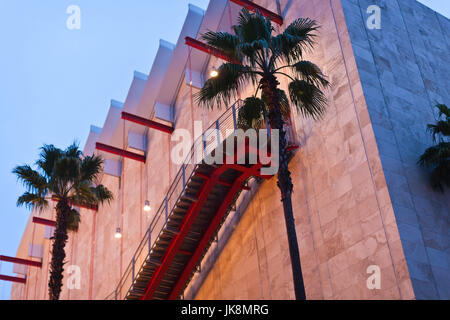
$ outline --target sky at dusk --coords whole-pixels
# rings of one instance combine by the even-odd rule
[[[0,254],[15,256],[29,213],[28,209],[15,207],[16,199],[24,190],[10,171],[17,165],[32,164],[36,160],[41,146],[46,143],[64,148],[76,140],[83,148],[91,124],[102,127],[112,98],[124,102],[135,70],[148,74],[161,38],[176,43],[190,3],[206,10],[209,0],[167,0],[163,1],[145,0],[47,0],[43,1],[27,0],[0,0],[0,37],[1,41],[0,58],[0,151]],[[66,26],[67,8],[74,4],[81,8],[81,30],[69,30]],[[450,0],[420,0],[424,4],[450,18]],[[10,284],[0,280],[0,299],[9,299]],[[12,275],[12,265],[1,261],[1,274]]]

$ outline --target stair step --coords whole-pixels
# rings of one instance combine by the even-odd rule
[[[181,197],[181,199],[187,200],[191,202],[197,202],[198,200],[199,199],[194,196],[189,194],[183,194]]]
[[[178,235],[179,233],[179,231],[175,230],[172,228],[167,228],[166,226],[165,231],[168,231],[166,232],[170,233],[174,235]]]

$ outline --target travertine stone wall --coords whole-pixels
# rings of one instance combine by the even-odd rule
[[[450,65],[449,45],[450,21],[416,1],[408,0],[343,0],[344,10],[366,100],[393,206],[416,298],[423,299],[450,299],[450,192],[441,194],[432,190],[427,182],[428,173],[417,166],[416,162],[425,149],[434,143],[426,132],[426,125],[436,121],[432,106],[438,103],[450,104],[449,77]],[[365,28],[366,10],[368,6],[373,4],[380,6],[382,22],[381,30],[369,30]]]
[[[414,296],[391,202],[381,165],[379,154],[350,41],[340,1],[280,1],[286,25],[299,17],[315,18],[322,26],[315,50],[304,57],[318,64],[330,77],[332,88],[328,93],[329,107],[326,117],[319,122],[314,123],[295,114],[294,118],[298,136],[302,147],[290,163],[295,189],[293,201],[307,297],[311,299],[410,299]],[[198,299],[240,298],[247,299],[286,299],[293,298],[292,278],[281,202],[275,178],[263,184],[241,219],[209,274],[202,279],[203,285],[200,289],[190,293]],[[381,290],[369,290],[366,285],[367,269],[370,265],[377,265],[381,268],[382,282]],[[272,10],[276,10],[275,0],[257,2]]]

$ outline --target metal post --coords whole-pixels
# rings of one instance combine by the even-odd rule
[[[182,167],[182,172],[183,186],[183,190],[185,187],[185,182],[186,184],[185,177],[185,165],[183,162]]]
[[[208,157],[207,156],[207,152],[206,148],[207,148],[206,142],[205,133],[202,134],[203,148],[204,158]]]
[[[217,139],[217,143],[219,144],[221,143],[220,138],[219,122],[220,121],[216,120],[216,127]]]
[[[134,291],[134,287],[135,273],[135,256],[133,256],[132,263],[132,288]]]
[[[236,113],[236,109],[234,103],[232,106],[233,120],[234,128],[236,131],[237,127]]]
[[[266,130],[267,130],[269,138],[271,137],[271,128],[269,123],[267,117],[265,117]]]
[[[116,287],[114,294],[114,295],[116,301],[118,296],[117,289]]]
[[[168,214],[168,200],[166,195],[165,200],[165,222],[167,226]],[[183,167],[184,169],[184,166]],[[184,170],[183,171],[184,173]]]
[[[150,263],[151,257],[151,227],[150,225],[148,232],[148,247],[149,261]]]

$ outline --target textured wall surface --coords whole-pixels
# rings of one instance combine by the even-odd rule
[[[449,45],[450,21],[416,1],[404,0],[375,1],[371,0],[343,0],[343,6],[366,100],[393,206],[416,298],[423,299],[450,299],[450,193],[441,194],[429,188],[427,172],[418,167],[416,162],[425,149],[434,143],[426,132],[426,125],[436,121],[432,106],[438,103],[450,104],[450,49]],[[373,4],[380,5],[382,22],[380,30],[370,30],[365,28],[366,12],[367,7]]]
[[[307,297],[311,299],[410,299],[414,297],[393,211],[355,61],[340,1],[280,1],[286,25],[298,17],[308,17],[316,19],[322,26],[316,47],[313,52],[304,56],[320,66],[330,78],[333,87],[327,94],[329,105],[326,117],[318,123],[303,119],[299,114],[294,113],[295,128],[302,147],[291,161],[290,166],[295,187],[293,203]],[[198,274],[187,291],[187,298],[208,299],[286,299],[293,298],[292,277],[280,195],[274,179],[263,183],[238,223],[233,224],[232,233],[227,243],[210,250],[210,254],[217,259],[207,275]],[[381,290],[369,290],[366,285],[367,269],[370,265],[377,265],[381,268],[382,282]],[[275,1],[257,1],[267,8],[276,11]]]
[[[431,223],[401,201],[415,195],[424,201],[429,198],[434,209],[444,206],[445,197],[430,192],[426,185],[426,176],[413,165],[408,167],[395,157],[385,157],[386,152],[409,153],[381,142],[379,135],[385,133],[402,135],[404,131],[384,128],[382,124],[391,121],[373,106],[379,97],[401,101],[409,101],[408,107],[419,109],[418,101],[427,102],[417,89],[412,102],[403,86],[396,90],[385,88],[405,96],[381,94],[375,98],[370,90],[382,90],[369,82],[377,77],[377,71],[369,78],[367,68],[379,66],[372,61],[365,62],[360,58],[370,56],[373,50],[364,45],[369,43],[357,1],[341,0],[280,0],[280,6],[287,25],[298,17],[309,17],[317,20],[322,27],[314,50],[304,57],[319,65],[329,77],[332,85],[327,94],[329,107],[325,118],[317,122],[305,119],[294,111],[293,119],[296,136],[301,145],[290,163],[294,185],[293,203],[307,295],[311,299],[412,299],[422,295],[409,279],[421,270],[421,265],[410,263],[408,256],[420,255],[420,251],[412,251],[419,242],[410,238],[420,235],[430,272],[442,272],[443,266],[434,266],[429,258],[434,253],[438,257],[447,249],[437,248],[447,241],[436,238],[446,236],[443,226],[424,228],[424,223]],[[179,168],[169,158],[172,143],[168,135],[151,130],[148,134],[147,164],[125,159],[121,179],[104,175],[102,182],[115,193],[115,200],[109,205],[102,206],[97,214],[82,208],[82,223],[76,235],[71,234],[67,249],[67,265],[75,264],[81,268],[81,289],[70,290],[64,285],[61,299],[102,299],[113,292],[148,226]],[[196,274],[185,292],[185,298],[208,299],[290,299],[294,297],[286,232],[279,192],[275,177],[253,188],[239,200],[241,204],[235,214],[229,216],[219,235],[218,244],[212,246],[204,260],[202,272]],[[191,89],[183,79],[175,104],[176,127],[192,130],[194,120],[202,121],[204,129],[215,120],[224,110],[205,110],[191,104]],[[46,299],[47,268],[49,241],[37,234],[34,242],[45,245],[44,268],[30,270],[27,285],[13,285],[12,299]],[[381,290],[368,290],[366,283],[368,277],[367,268],[373,264],[381,267]],[[233,5],[233,10],[224,12],[219,29],[229,30],[230,20],[235,21],[239,7]],[[18,251],[17,256],[25,257],[28,244],[31,240],[33,225],[29,223]],[[400,61],[391,66],[403,71],[387,73],[386,77],[415,81],[406,69],[399,66]],[[402,181],[414,178],[421,182],[414,186],[421,189],[415,193],[405,187]],[[273,11],[277,11],[276,0],[261,0],[256,2]],[[417,127],[415,139],[426,139],[420,124],[414,123],[405,128]],[[144,199],[149,199],[154,209],[147,214],[142,209]],[[422,116],[406,115],[393,117],[393,123]],[[114,238],[115,229],[122,224],[124,237],[120,240]],[[255,89],[249,86],[241,92],[242,99],[253,93]],[[430,284],[418,274],[413,282]],[[397,30],[400,22],[394,21],[388,30]],[[221,62],[212,57],[208,64],[218,66]],[[430,84],[435,83],[436,76],[430,71]],[[41,215],[50,219],[53,213],[49,210]],[[408,212],[417,219],[405,221]],[[442,25],[449,23],[444,18],[437,18]],[[287,81],[281,81],[281,87],[286,88]],[[409,147],[416,147],[416,143],[408,142]]]

